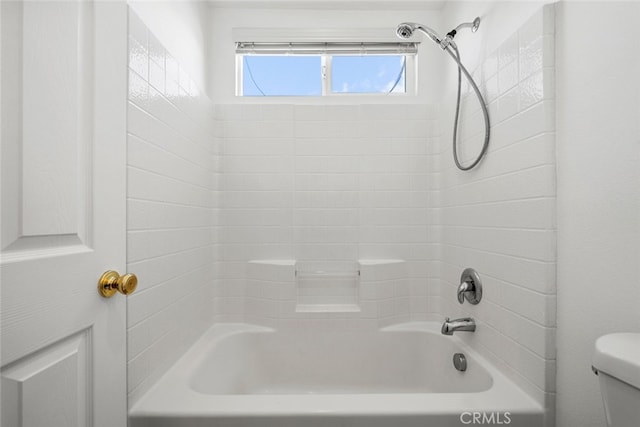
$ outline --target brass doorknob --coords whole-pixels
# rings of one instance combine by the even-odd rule
[[[128,295],[134,292],[137,286],[138,280],[135,274],[130,274],[130,273],[120,276],[117,271],[110,270],[103,273],[98,282],[98,290],[101,295],[106,298],[111,298],[117,291],[124,295]]]

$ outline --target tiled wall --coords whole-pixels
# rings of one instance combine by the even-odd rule
[[[437,133],[437,109],[427,106],[405,105],[219,105],[218,114],[224,127],[223,145],[221,265],[215,312],[218,320],[246,320],[254,315],[245,303],[247,262],[251,260],[291,259],[296,261],[296,269],[301,272],[310,271],[355,272],[358,259],[398,259],[407,261],[407,277],[411,301],[388,313],[388,317],[397,321],[425,317],[427,313],[427,281],[435,272],[430,265],[435,256],[435,236],[431,232],[428,199],[433,183],[428,180],[427,169],[434,160],[434,137]]]
[[[127,177],[127,271],[135,273],[139,280],[138,290],[127,299],[128,362],[128,389],[130,405],[184,352],[211,322],[212,316],[211,302],[215,251],[214,243],[217,200],[216,140],[214,136],[213,106],[208,99],[196,86],[185,71],[148,30],[134,13],[130,11],[129,28],[129,79]]]
[[[434,319],[470,315],[479,321],[477,333],[459,335],[499,365],[531,395],[552,407],[555,369],[555,157],[553,15],[546,7],[494,52],[485,55],[474,73],[489,101],[492,136],[489,153],[477,169],[465,173],[453,168],[450,151],[450,118],[454,112],[424,105],[303,105],[275,104],[217,105],[215,113],[185,73],[135,18],[131,18],[130,55],[128,268],[140,277],[140,290],[129,299],[129,394],[134,401],[180,354],[210,321],[212,296],[215,321],[245,321],[279,326],[281,320],[292,321],[357,319],[379,325],[415,319]],[[295,271],[355,272],[360,267],[360,313],[339,312],[296,312]],[[463,163],[477,151],[483,123],[473,96],[464,96],[460,140]],[[460,274],[465,267],[475,267],[484,280],[485,298],[479,306],[459,305],[454,296]],[[400,260],[402,267],[388,277],[374,268],[365,272],[361,260]]]
[[[488,154],[476,169],[465,173],[456,169],[451,156],[451,132],[447,129],[442,138],[442,154],[432,180],[440,182],[439,197],[435,198],[441,231],[441,272],[440,296],[433,298],[439,314],[452,317],[473,316],[480,324],[475,334],[459,334],[462,338],[491,358],[536,399],[552,408],[555,384],[556,218],[554,67],[554,17],[552,8],[544,7],[495,51],[483,57],[474,74],[481,84],[489,105],[492,133]],[[462,130],[460,141],[463,163],[468,163],[479,149],[483,135],[483,124],[474,95],[467,93],[464,100]],[[484,288],[483,301],[478,305],[459,305],[455,297],[461,272],[467,267],[474,267],[482,277]],[[453,117],[453,112],[448,111],[442,116]]]
[[[245,306],[245,321],[280,328],[296,327],[312,323],[315,328],[338,328],[372,329],[400,322],[424,317],[424,313],[417,312],[411,313],[410,279],[407,269],[407,262],[403,260],[359,260],[350,271],[300,271],[296,260],[269,260],[251,261],[247,264]]]

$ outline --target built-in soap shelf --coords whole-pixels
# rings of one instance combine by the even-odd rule
[[[296,312],[359,312],[359,283],[360,271],[330,271],[320,270],[312,271],[296,270],[296,290],[297,294],[296,305]]]
[[[364,259],[348,262],[307,262],[289,259],[253,260],[247,263],[246,302],[246,315],[252,315],[258,318],[305,318],[332,317],[341,313],[350,318],[377,319],[397,319],[400,313],[410,312],[409,301],[409,281],[406,261],[399,259]]]

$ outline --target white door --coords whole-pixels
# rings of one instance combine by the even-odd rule
[[[125,231],[126,79],[127,43],[126,6],[123,2],[76,0],[59,2],[45,1],[1,2],[1,273],[1,427],[72,427],[77,426],[126,427],[126,299],[121,294],[108,299],[97,294],[97,282],[104,270],[117,270],[124,274],[126,249]]]

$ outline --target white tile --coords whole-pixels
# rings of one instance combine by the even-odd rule
[[[212,208],[218,204],[213,190],[215,161],[209,119],[213,107],[208,101],[200,104],[183,102],[178,110],[164,95],[178,95],[178,90],[164,81],[177,83],[179,64],[172,58],[165,59],[165,49],[132,12],[129,23],[130,63],[127,158],[128,164],[128,202],[127,263],[137,274],[140,282],[138,291],[128,304],[129,351],[128,356],[131,375],[128,381],[129,398],[134,401],[156,381],[210,323],[214,309],[213,296],[214,262],[217,252],[214,245],[216,213]]]
[[[206,227],[212,225],[212,219],[210,209],[201,207],[179,205],[162,202],[135,200],[130,199],[127,203],[127,226],[128,230],[160,229],[175,228]]]
[[[326,106],[322,105],[296,105],[294,108],[294,118],[296,122],[319,121],[326,121]]]
[[[197,166],[173,154],[143,140],[133,135],[129,135],[128,140],[128,161],[129,165],[145,170],[206,188],[210,187],[211,175],[206,169]]]
[[[520,48],[525,48],[534,43],[544,34],[543,10],[541,9],[534,13],[521,27],[518,31],[519,37]]]
[[[180,67],[176,59],[167,52],[165,56],[165,61],[166,75],[167,81],[171,81],[178,84],[180,76],[179,75],[179,71]]]
[[[527,109],[544,98],[544,92],[543,73],[541,69],[540,70],[519,83],[520,105],[521,110]]]
[[[505,284],[502,289],[502,302],[506,308],[527,318],[543,326],[550,327],[555,326],[555,296],[536,292],[517,286],[509,284]]]
[[[181,297],[190,293],[206,283],[207,277],[203,274],[205,270],[202,267],[153,287],[144,292],[132,294],[128,300],[127,310],[128,322],[128,326],[133,326],[160,311],[167,308]]]
[[[519,34],[515,33],[507,39],[498,49],[498,64],[499,70],[501,70],[513,62],[517,62],[519,48],[518,35]]]
[[[525,46],[521,46],[519,57],[519,76],[520,82],[535,73],[540,71],[543,67],[544,49],[543,39],[542,35]]]
[[[128,25],[128,33],[129,37],[134,39],[142,46],[146,48],[148,45],[148,30],[138,15],[129,8]]]
[[[555,4],[548,4],[543,6],[542,10],[543,14],[543,34],[548,35],[555,35],[555,14],[556,16],[555,8]]]
[[[127,184],[127,194],[129,198],[162,202],[167,202],[185,205],[189,205],[207,208],[213,208],[215,205],[215,195],[211,190],[205,187],[191,184],[175,179],[136,168],[130,166],[127,171],[128,175]]]
[[[494,52],[485,58],[482,64],[483,70],[483,74],[485,79],[489,79],[497,74],[498,70],[498,53]]]
[[[294,105],[289,105],[283,104],[281,105],[263,105],[261,110],[262,116],[262,120],[267,121],[293,121],[294,117],[295,111]]]
[[[189,90],[189,86],[190,78],[189,74],[182,64],[178,64],[178,83],[181,89],[183,89],[187,94]]]
[[[555,67],[555,36],[551,35],[544,35],[542,43],[543,43],[542,50],[542,67]]]
[[[130,36],[129,40],[129,68],[136,72],[139,76],[148,81],[149,59],[147,47],[142,45],[139,41],[131,37]]]
[[[131,70],[129,71],[128,92],[128,97],[129,101],[133,103],[141,109],[147,109],[149,104],[149,83],[135,72]]]
[[[361,277],[362,280],[371,281],[391,281],[390,286],[394,286],[395,280],[406,278],[408,274],[407,269],[407,265],[405,261],[396,259],[386,260],[367,260],[363,259],[359,260]]]
[[[332,106],[327,106],[325,111],[326,117],[325,115],[326,120],[330,122],[337,121],[348,121],[350,122],[354,120],[357,116],[358,118],[359,110],[366,106],[350,105],[330,105]]]
[[[504,145],[530,138],[542,133],[553,133],[555,129],[555,109],[553,100],[545,101],[534,104],[534,105],[526,110],[519,113],[509,119],[495,125],[492,129],[492,147]]]
[[[483,95],[485,98],[487,103],[490,103],[497,99],[499,94],[498,83],[498,76],[499,75],[495,74],[486,80],[484,87]]]
[[[543,199],[521,200],[493,203],[479,204],[473,207],[475,215],[469,219],[469,207],[465,206],[443,208],[444,225],[451,226],[459,225],[481,227],[536,229],[555,229],[555,218],[553,214],[555,207],[555,200],[551,198]]]
[[[555,264],[497,254],[445,245],[443,249],[443,257],[450,263],[457,265],[460,272],[472,260],[475,268],[480,274],[490,276],[502,281],[516,284],[521,287],[529,289],[540,293],[551,294],[555,291]],[[457,283],[457,278],[453,281]]]
[[[513,116],[519,112],[519,104],[520,92],[518,87],[514,87],[507,92],[501,95],[498,99],[498,106],[497,115],[495,118],[497,123],[501,122]]]
[[[165,66],[165,56],[166,52],[163,46],[155,36],[151,33],[149,33],[149,43],[148,47],[149,53],[149,59],[154,62],[160,67],[164,70]]]
[[[292,205],[291,193],[284,191],[228,191],[221,194],[222,202],[225,207],[232,208],[290,208]]]
[[[547,100],[551,100],[555,99],[556,88],[555,79],[556,79],[555,74],[555,68],[551,67],[544,67],[543,70],[543,99]]]
[[[266,281],[285,282],[295,280],[296,265],[294,260],[266,260],[262,261],[252,260],[247,263],[247,277],[249,278]]]
[[[507,336],[537,355],[545,359],[555,359],[555,328],[548,328],[537,324],[507,310],[501,326],[504,328],[504,332]]]
[[[154,61],[149,61],[149,83],[159,92],[163,94],[165,93],[165,79],[164,60],[161,65]]]
[[[499,94],[502,95],[506,94],[509,90],[516,86],[519,80],[519,66],[518,61],[512,61],[498,71],[498,86]]]

